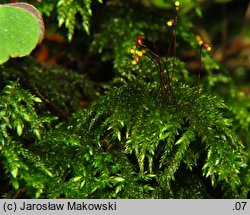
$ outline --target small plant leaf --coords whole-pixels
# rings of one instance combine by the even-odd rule
[[[1,43],[0,52],[0,65],[7,61],[11,57],[22,57],[30,54],[32,50],[36,47],[36,45],[42,41],[44,32],[44,27],[42,19],[37,10],[32,6],[28,4],[24,3],[17,3],[13,4],[6,4],[0,5],[0,45]]]
[[[14,168],[15,169],[11,170],[11,173],[14,178],[16,178],[18,174],[18,168]]]
[[[78,177],[74,177],[72,180],[72,182],[76,182],[80,180],[82,177],[83,176],[76,176]]]
[[[23,129],[22,124],[18,124],[17,127],[17,133],[20,137],[22,134]]]
[[[17,190],[19,189],[19,185],[18,181],[14,181],[12,184],[14,189]]]

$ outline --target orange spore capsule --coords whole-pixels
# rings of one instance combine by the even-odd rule
[[[202,47],[208,51],[212,51],[210,50],[212,49],[210,45],[205,42],[203,42],[202,45]]]
[[[202,45],[203,43],[203,41],[199,35],[196,35],[196,39],[199,45]]]
[[[143,40],[142,35],[137,35],[137,42],[139,45],[143,45]]]
[[[136,65],[137,63],[136,59],[135,61],[134,59],[132,62],[133,65]]]
[[[134,58],[134,61],[135,59],[138,63],[140,56],[137,54]]]
[[[142,50],[141,52],[140,50],[138,53],[138,57],[139,55],[141,57],[143,54]]]
[[[174,22],[173,18],[172,20],[171,18],[167,23],[167,24],[169,27],[173,26]]]

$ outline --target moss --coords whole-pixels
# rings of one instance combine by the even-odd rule
[[[74,46],[70,61],[86,66],[69,68],[65,64],[50,66],[40,63],[33,57],[12,61],[0,66],[0,111],[1,141],[0,148],[1,170],[5,187],[3,197],[50,198],[240,198],[247,198],[250,186],[249,167],[250,131],[249,94],[240,87],[243,81],[245,85],[250,81],[246,78],[236,79],[223,63],[215,60],[213,54],[202,48],[197,40],[196,20],[198,16],[189,12],[198,11],[200,16],[207,5],[190,0],[192,6],[177,11],[174,5],[163,10],[144,4],[139,1],[118,1],[114,0],[99,4],[95,1],[70,1],[72,5],[60,0],[58,4],[43,0],[38,8],[49,17],[49,27],[61,20],[69,30],[69,42],[64,46]],[[112,74],[111,80],[97,81],[89,76],[91,72],[104,77],[107,73]],[[80,39],[84,34],[84,51],[78,46]],[[176,20],[171,27],[164,26],[169,19]],[[110,65],[108,73],[101,60]],[[61,44],[54,43],[55,53]],[[242,76],[246,77],[247,70],[243,70]],[[99,63],[93,67],[92,60]],[[89,31],[90,37],[82,32]],[[130,51],[135,44],[134,53]],[[142,40],[138,42],[138,34]],[[87,105],[80,104],[87,101]],[[56,16],[52,13],[57,10]],[[144,50],[146,53],[138,54]]]

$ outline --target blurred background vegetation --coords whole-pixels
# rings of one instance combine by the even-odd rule
[[[12,59],[0,66],[0,123],[1,127],[0,164],[0,193],[3,198],[249,198],[250,186],[250,21],[250,2],[246,0],[182,0],[177,12],[174,0],[60,0],[56,1],[44,0],[25,1],[35,6],[43,16],[46,29],[44,41],[28,57],[17,59]],[[166,88],[166,96],[159,92],[159,69],[147,56],[142,56],[136,64],[132,65],[133,55],[129,52],[135,43],[138,50],[144,48],[137,44],[138,34],[143,35],[143,41],[151,51],[157,49],[157,54],[163,59],[169,58],[166,66],[170,74],[174,66],[175,73],[171,88]],[[212,51],[201,50],[196,35],[212,47]],[[197,76],[201,72],[200,91],[197,95]],[[168,26],[167,22],[172,19],[176,20],[173,26]],[[0,3],[19,2],[1,0]],[[176,44],[174,40],[173,31],[176,35]]]

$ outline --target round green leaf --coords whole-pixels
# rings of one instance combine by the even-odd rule
[[[32,6],[28,4],[24,3],[19,3],[17,4],[8,4],[0,5],[0,42],[1,46],[0,47],[0,64],[4,63],[11,57],[22,57],[28,55],[36,46],[42,40],[43,34],[44,29],[42,20],[39,16],[38,11]]]

